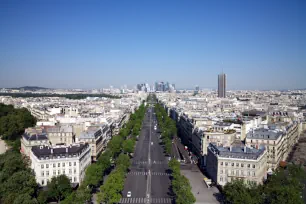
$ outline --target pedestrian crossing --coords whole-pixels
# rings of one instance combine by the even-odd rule
[[[142,172],[133,171],[126,173],[129,175],[141,175],[145,176],[149,175],[149,172]],[[170,175],[169,173],[159,172],[151,172],[150,174],[153,176],[170,176]]]
[[[168,161],[152,161],[151,164],[168,164]],[[146,161],[134,161],[133,164],[148,164],[148,162]]]
[[[147,198],[121,198],[119,203],[122,204],[126,203],[139,204],[137,203],[142,204],[147,203]],[[172,199],[170,198],[150,198],[150,203],[155,204],[160,203],[158,204],[163,204],[172,203]]]

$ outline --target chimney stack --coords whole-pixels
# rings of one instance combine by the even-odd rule
[[[232,146],[230,146],[230,152],[232,152]]]
[[[51,148],[51,154],[53,154],[53,148]]]
[[[244,146],[244,153],[246,153],[246,148],[248,147]]]

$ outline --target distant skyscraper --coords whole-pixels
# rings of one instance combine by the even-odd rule
[[[222,73],[218,75],[218,97],[223,98],[227,97],[226,96],[226,75],[223,73]]]

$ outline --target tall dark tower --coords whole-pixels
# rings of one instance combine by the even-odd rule
[[[222,71],[222,73],[218,75],[218,97],[223,98],[227,97],[226,96],[226,76]]]

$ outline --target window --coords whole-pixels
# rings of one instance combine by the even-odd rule
[[[70,182],[72,182],[72,177],[69,177]]]
[[[220,170],[220,174],[223,174],[223,170]]]
[[[228,166],[228,164],[229,163],[225,162],[225,166]]]
[[[247,175],[250,176],[250,171],[249,172],[248,170]]]
[[[239,167],[239,163],[236,163],[236,167]]]
[[[49,176],[49,171],[46,171],[46,176]]]
[[[42,164],[41,167],[41,169],[44,169],[44,164]]]
[[[44,185],[44,180],[41,181],[42,185]]]
[[[250,168],[250,164],[247,164],[247,167]]]
[[[60,163],[58,163],[58,167],[60,167]]]
[[[221,162],[220,165],[223,166],[223,162]]]
[[[252,175],[253,176],[255,177],[255,172],[253,170]]]
[[[71,166],[71,162],[69,162],[69,166]]]
[[[244,172],[245,171],[241,170],[241,176],[244,176]]]
[[[230,164],[233,166],[234,166],[234,163]]]
[[[53,170],[53,175],[56,175],[56,170]]]
[[[223,180],[223,177],[220,177],[220,182],[224,181]]]
[[[44,171],[41,171],[41,176],[44,176]]]
[[[244,167],[244,165],[245,164],[241,163],[241,167]]]
[[[73,173],[72,172],[72,169],[69,169],[69,174]]]
[[[74,177],[74,181],[75,183],[77,179],[75,178],[77,177]]]
[[[231,173],[231,175],[234,175],[234,170],[232,170]]]
[[[236,170],[236,176],[239,176],[239,170]]]
[[[46,164],[46,168],[49,168],[49,164]]]
[[[64,175],[65,173],[65,169],[61,172],[63,172]]]
[[[76,166],[76,162],[74,162],[74,166]]]
[[[74,173],[76,173],[76,169],[74,169]]]
[[[55,168],[56,167],[56,163],[53,163],[53,167]]]
[[[58,170],[58,175],[60,175],[60,170]]]
[[[65,163],[62,163],[62,167],[65,167]]]
[[[255,168],[255,164],[253,164],[253,168]]]

